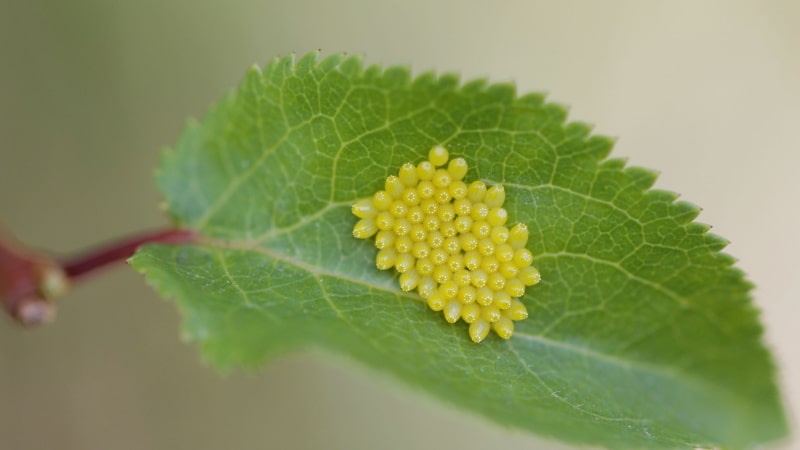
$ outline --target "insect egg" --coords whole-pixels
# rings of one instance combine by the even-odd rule
[[[403,184],[407,187],[411,188],[415,188],[419,180],[417,174],[416,169],[414,165],[410,163],[405,163],[400,169],[399,174],[399,178]]]
[[[433,184],[437,187],[443,189],[447,188],[450,184],[452,180],[450,175],[447,170],[439,169],[435,173],[432,179]]]
[[[416,171],[417,175],[421,181],[420,184],[424,181],[428,181],[432,179],[434,174],[436,170],[433,164],[429,161],[424,161],[418,165]]]
[[[362,199],[357,202],[353,205],[351,209],[352,213],[358,217],[363,219],[370,218],[374,218],[378,212],[373,203],[370,199]]]
[[[474,203],[478,203],[482,202],[486,193],[486,187],[484,183],[480,181],[475,181],[468,186],[468,192],[467,196],[470,201]]]
[[[395,200],[391,205],[389,209],[390,213],[396,218],[401,218],[405,216],[408,212],[408,205],[404,202],[400,200]]]
[[[417,287],[420,277],[417,272],[413,270],[402,274],[399,279],[400,286],[403,291],[410,291]]]
[[[382,270],[395,269],[400,275],[398,279],[401,291],[416,291],[432,311],[441,312],[446,322],[455,323],[461,320],[468,324],[468,333],[472,341],[478,343],[486,339],[491,330],[502,339],[509,339],[514,333],[514,321],[524,320],[528,315],[527,307],[518,299],[525,294],[525,289],[540,282],[541,274],[532,264],[534,255],[526,248],[529,236],[529,229],[523,222],[507,228],[509,213],[503,206],[507,193],[502,185],[487,186],[483,181],[463,181],[470,169],[464,158],[451,159],[447,148],[439,145],[430,148],[426,161],[403,164],[396,174],[385,178],[384,189],[354,203],[350,211],[359,219],[353,227],[353,236],[360,239],[375,238],[374,245],[378,250],[375,260],[376,267]]]
[[[474,303],[465,304],[462,308],[462,318],[466,323],[470,324],[478,320],[481,316],[482,308],[478,305]]]
[[[508,215],[507,211],[503,208],[492,208],[489,212],[487,216],[487,222],[494,227],[498,227],[504,225],[508,219]]]
[[[354,237],[364,239],[368,238],[374,235],[378,230],[376,223],[373,219],[361,219],[355,226],[353,232]]]
[[[489,323],[481,318],[470,324],[469,330],[469,334],[474,343],[479,343],[483,341],[487,336],[489,332],[491,327]]]
[[[388,209],[393,201],[393,198],[385,191],[378,191],[373,197],[373,204],[375,208],[379,211],[384,211]]]
[[[484,220],[488,217],[490,210],[488,206],[483,203],[473,203],[471,210],[471,217],[476,221]]]
[[[467,196],[467,186],[463,182],[459,180],[451,183],[448,188],[448,191],[452,197],[452,198],[457,200],[462,199]]]
[[[414,206],[419,204],[421,200],[419,193],[416,189],[412,190],[408,188],[401,196],[402,200],[406,205],[410,206]]]
[[[446,164],[449,158],[449,152],[442,146],[433,146],[429,152],[429,160],[432,165],[437,167],[442,166]]]
[[[390,176],[386,179],[385,186],[385,190],[392,198],[396,199],[401,197],[405,189],[404,185],[398,177],[394,176]]]
[[[403,254],[410,253],[413,245],[412,239],[408,236],[399,236],[395,238],[394,245],[396,251]]]
[[[439,248],[443,246],[445,239],[443,235],[438,231],[428,232],[427,243],[432,248]]]
[[[485,196],[484,201],[490,208],[498,208],[502,206],[505,200],[505,188],[501,185],[496,185],[488,189]]]
[[[462,158],[456,158],[452,160],[448,166],[448,170],[453,180],[462,180],[466,174],[468,169],[468,165],[466,161]]]

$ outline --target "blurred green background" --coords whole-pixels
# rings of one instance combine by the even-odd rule
[[[295,50],[299,55],[320,47],[325,55],[342,51],[364,55],[368,63],[411,64],[416,73],[431,69],[518,83],[520,92],[547,90],[552,100],[572,105],[571,118],[596,124],[596,132],[621,137],[613,155],[662,171],[657,187],[681,192],[683,198],[705,207],[700,219],[733,242],[728,249],[757,285],[754,295],[767,328],[766,339],[781,367],[780,381],[789,406],[800,404],[800,353],[798,349],[800,224],[798,168],[800,164],[800,1],[554,1],[438,2],[422,1],[213,1],[0,0],[0,222],[29,244],[64,254],[128,233],[165,225],[152,177],[162,147],[174,144],[188,115],[196,117],[239,80],[249,66]],[[79,287],[62,300],[56,324],[24,331],[8,320],[0,321],[0,449],[244,449],[563,448],[558,444],[510,430],[436,402],[382,374],[370,372],[345,358],[313,352],[281,358],[260,371],[220,376],[201,362],[194,347],[179,341],[179,317],[172,305],[159,299],[130,268],[120,266]],[[798,439],[777,444],[777,448],[800,446]]]

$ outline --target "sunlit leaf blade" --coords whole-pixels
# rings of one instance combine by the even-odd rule
[[[310,344],[342,353],[500,423],[573,442],[619,447],[747,447],[784,436],[786,426],[775,385],[772,361],[761,342],[761,329],[747,293],[751,286],[721,250],[727,241],[707,233],[708,227],[692,222],[699,210],[670,193],[650,190],[655,173],[606,158],[613,144],[608,138],[590,136],[589,126],[565,123],[566,111],[535,94],[518,98],[512,85],[460,84],[458,77],[425,74],[412,80],[406,68],[363,68],[359,58],[335,56],[319,61],[314,53],[296,61],[291,57],[274,60],[263,71],[253,67],[239,88],[217,104],[200,123],[189,124],[176,149],[165,154],[157,178],[174,222],[201,231],[205,241],[196,245],[144,247],[131,262],[163,296],[175,299],[185,318],[185,334],[201,345],[204,356],[218,367],[257,366],[276,354]],[[493,336],[477,346],[468,339],[464,322],[449,325],[414,295],[402,293],[391,273],[376,270],[372,245],[352,237],[351,202],[382,188],[383,180],[404,162],[421,160],[433,144],[443,144],[470,163],[468,178],[506,186],[510,222],[527,222],[542,284],[529,289],[523,299],[531,313],[508,342]]]

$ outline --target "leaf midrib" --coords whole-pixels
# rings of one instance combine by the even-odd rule
[[[534,335],[517,330],[513,338],[524,339],[585,358],[594,360],[623,369],[645,373],[671,380],[679,380],[680,384],[699,387],[701,391],[713,391],[724,397],[733,398],[733,393],[683,371],[645,362],[621,358],[617,355],[601,352],[587,347],[550,339],[540,334]],[[201,243],[220,249],[242,250],[260,253],[276,261],[289,265],[306,272],[319,283],[319,277],[326,276],[390,294],[394,296],[425,303],[423,299],[417,295],[396,289],[391,282],[392,278],[387,278],[387,283],[381,284],[333,271],[268,248],[260,246],[251,241],[226,240],[222,241],[204,237]],[[524,369],[541,382],[541,378],[524,363],[524,359],[516,355]],[[623,418],[611,418],[598,415],[578,408],[581,412],[611,421],[626,420]],[[512,339],[506,343],[512,352],[516,353]],[[574,408],[576,406],[565,402]]]

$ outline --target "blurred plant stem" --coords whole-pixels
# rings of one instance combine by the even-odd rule
[[[49,322],[55,317],[55,307],[54,300],[64,295],[74,283],[114,263],[126,260],[141,246],[148,243],[172,244],[194,242],[198,235],[192,230],[168,228],[130,236],[101,246],[93,250],[60,261],[45,253],[31,248],[21,243],[5,230],[0,227],[0,299],[7,313],[22,325],[31,326]]]

